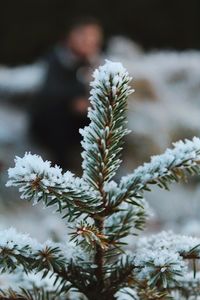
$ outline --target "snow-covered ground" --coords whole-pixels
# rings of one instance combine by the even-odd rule
[[[38,62],[31,65],[19,66],[11,68],[3,66],[0,66],[0,93],[4,93],[7,95],[12,95],[18,93],[26,92],[30,93],[36,89],[41,85],[45,75],[46,69],[46,65],[42,62]]]

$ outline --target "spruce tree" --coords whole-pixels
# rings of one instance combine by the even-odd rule
[[[80,131],[83,137],[82,145],[83,149],[82,178],[77,177],[69,171],[65,172],[58,166],[52,166],[49,161],[43,161],[41,157],[27,153],[22,158],[16,157],[15,166],[8,171],[9,177],[8,186],[18,186],[22,198],[36,203],[43,202],[46,207],[56,207],[59,216],[63,218],[69,228],[69,240],[64,243],[55,243],[51,241],[41,244],[24,234],[17,233],[15,229],[0,231],[0,264],[1,272],[15,277],[19,287],[1,291],[0,299],[33,300],[67,299],[106,300],[122,300],[129,299],[148,300],[187,299],[191,296],[198,296],[200,292],[200,285],[198,274],[198,260],[200,256],[200,239],[164,232],[148,237],[137,238],[135,245],[130,245],[127,251],[128,237],[139,233],[144,227],[148,214],[148,205],[144,197],[144,192],[150,191],[153,184],[163,189],[169,189],[169,184],[185,179],[187,175],[200,174],[200,139],[195,137],[191,140],[180,141],[176,143],[162,155],[153,156],[149,162],[137,168],[130,174],[121,178],[119,182],[112,180],[121,164],[121,154],[124,138],[129,132],[127,128],[127,98],[132,92],[129,85],[131,78],[121,63],[107,61],[104,65],[99,67],[94,73],[94,79],[91,84],[90,108],[87,113],[91,124]],[[47,288],[46,281],[51,282],[51,286]],[[40,287],[35,281],[39,279]]]

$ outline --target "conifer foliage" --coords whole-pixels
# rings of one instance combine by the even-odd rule
[[[128,134],[126,117],[127,111],[127,98],[132,92],[129,85],[131,78],[121,63],[107,61],[104,65],[99,67],[94,73],[94,79],[91,84],[91,106],[88,112],[90,123],[88,127],[80,130],[83,137],[82,145],[83,149],[83,175],[80,179],[70,172],[64,172],[57,166],[52,166],[49,161],[43,161],[41,157],[27,152],[23,158],[16,157],[15,166],[8,171],[9,177],[8,186],[18,186],[22,198],[36,203],[43,202],[45,206],[55,206],[59,215],[66,220],[70,230],[70,240],[64,244],[54,243],[50,241],[41,244],[24,234],[17,233],[15,229],[8,229],[0,232],[0,265],[1,273],[16,278],[17,287],[1,291],[0,300],[48,300],[52,299],[65,300],[80,299],[93,300],[123,300],[127,299],[146,300],[186,299],[200,294],[200,278],[198,272],[198,260],[200,256],[200,239],[176,235],[171,232],[163,232],[154,236],[138,238],[135,247],[131,246],[127,252],[128,236],[139,233],[143,228],[149,213],[147,203],[144,198],[144,191],[150,191],[151,185],[156,185],[164,189],[169,189],[170,183],[185,179],[187,175],[200,174],[200,139],[195,137],[191,140],[180,141],[174,144],[172,149],[167,149],[164,154],[152,157],[150,162],[139,167],[129,175],[125,176],[117,183],[113,179],[121,163],[120,159],[124,136]]]

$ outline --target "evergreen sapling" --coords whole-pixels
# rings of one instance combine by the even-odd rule
[[[121,63],[107,61],[104,65],[99,67],[94,73],[94,79],[91,84],[90,108],[87,113],[91,124],[80,131],[83,137],[82,145],[83,149],[83,174],[82,178],[75,177],[70,171],[64,172],[60,167],[51,165],[50,161],[43,161],[41,157],[27,152],[23,158],[16,157],[14,168],[8,169],[9,179],[7,186],[18,186],[22,198],[37,203],[42,201],[46,207],[55,206],[61,217],[65,219],[71,228],[69,241],[65,243],[54,243],[50,241],[42,244],[32,239],[27,235],[17,233],[15,229],[9,229],[0,232],[0,265],[1,271],[14,279],[18,283],[18,287],[0,291],[0,299],[35,300],[60,299],[93,300],[116,300],[134,299],[138,300],[175,299],[189,299],[189,296],[198,296],[200,292],[200,278],[198,272],[198,260],[200,256],[200,239],[173,234],[172,232],[163,232],[154,236],[138,238],[136,245],[127,247],[128,236],[138,233],[143,229],[148,213],[148,205],[144,198],[144,191],[150,191],[151,185],[156,185],[164,189],[169,189],[170,183],[179,181],[189,175],[200,174],[200,139],[195,137],[191,140],[180,141],[174,144],[172,149],[167,149],[164,154],[152,157],[150,162],[139,167],[129,175],[123,177],[117,183],[113,179],[121,163],[121,154],[123,143],[123,139],[129,132],[127,128],[127,98],[132,92],[129,85],[131,78]]]

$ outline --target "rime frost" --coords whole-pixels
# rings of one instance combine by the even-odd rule
[[[124,81],[128,82],[123,87],[127,92],[128,94],[134,90],[130,90],[128,83],[132,78],[129,75],[127,71],[123,66],[122,64],[118,62],[114,62],[107,60],[106,59],[106,63],[102,66],[95,70],[93,74],[94,79],[91,83],[92,88],[91,93],[92,96],[95,96],[96,94],[103,95],[102,85],[106,84],[105,85],[108,90],[111,89],[112,91],[113,96],[116,96],[117,92],[117,89],[124,84]]]
[[[138,179],[141,184],[145,185],[149,181],[153,180],[161,176],[170,174],[170,169],[180,166],[184,164],[184,166],[189,165],[187,166],[195,165],[200,159],[200,139],[195,136],[192,140],[179,141],[173,144],[175,148],[171,149],[167,149],[164,154],[160,155],[152,156],[150,162],[143,165],[139,167],[130,175],[122,177],[121,183],[121,187],[126,186],[129,182],[133,182]]]
[[[64,173],[60,167],[56,165],[53,167],[49,161],[44,161],[40,156],[33,154],[29,153],[25,153],[24,158],[16,157],[15,162],[15,167],[8,170],[9,180],[7,183],[7,186],[20,186],[21,198],[27,199],[31,195],[27,192],[31,189],[32,190],[36,188],[38,183],[41,184],[43,192],[49,193],[48,188],[53,187],[60,188],[56,190],[61,194],[70,190],[68,189],[82,189],[86,191],[90,191],[91,194],[95,192],[92,190],[83,179],[74,176],[74,174],[69,171]]]
[[[186,274],[187,269],[188,265],[187,261],[182,259],[185,257],[195,249],[195,253],[199,255],[200,251],[200,239],[191,237],[174,234],[171,232],[162,232],[158,234],[148,237],[140,238],[137,245],[137,249],[135,259],[135,264],[141,267],[138,272],[138,277],[141,279],[149,278],[150,279],[156,270],[160,272],[171,272],[175,274],[181,276]],[[175,278],[177,280],[176,275]]]
[[[146,237],[139,239],[138,244],[139,249],[144,249],[153,251],[157,249],[165,249],[181,254],[189,252],[191,249],[198,245],[200,245],[200,239],[198,238],[182,235],[175,234],[171,231],[165,232],[165,231],[158,234],[154,235],[150,237]],[[200,251],[200,246],[199,248],[199,253]]]
[[[35,251],[42,247],[43,246],[34,239],[30,238],[31,237],[27,234],[22,234],[17,232],[16,229],[12,228],[9,229],[0,231],[0,254],[3,249],[6,249],[13,250],[16,255],[18,252],[18,250],[22,249],[25,247],[27,247],[27,254],[29,254],[33,251]]]
[[[16,157],[15,162],[15,167],[8,170],[8,173],[10,180],[6,185],[19,185],[20,182],[31,182],[37,179],[37,178],[41,178],[42,183],[47,186],[54,186],[60,184],[64,186],[68,184],[72,184],[73,180],[73,174],[70,172],[68,172],[63,175],[62,170],[59,166],[52,167],[50,161],[44,161],[40,156],[33,154],[29,153],[25,153],[24,158]]]
[[[115,140],[120,144],[121,139],[130,132],[126,128],[126,123],[127,123],[125,114],[127,107],[127,98],[133,91],[129,85],[131,78],[126,70],[121,63],[115,62],[107,61],[104,65],[99,67],[93,74],[94,79],[91,83],[92,88],[90,94],[91,94],[90,98],[91,106],[88,111],[88,116],[91,121],[90,125],[85,127],[84,129],[80,129],[80,132],[83,137],[82,145],[85,151],[82,153],[83,161],[82,167],[84,171],[83,178],[88,181],[90,176],[89,173],[91,168],[94,168],[95,177],[103,177],[103,170],[105,166],[105,159],[107,167],[109,164],[109,173],[106,179],[110,179],[115,173],[120,164],[121,161],[118,154],[110,150],[112,144]],[[101,153],[100,148],[104,151]],[[94,182],[91,183],[95,186]]]
[[[0,231],[0,257],[3,250],[7,249],[11,250],[13,254],[18,254],[22,252],[23,252],[23,256],[30,256],[35,254],[39,252],[40,251],[45,251],[46,248],[51,249],[56,248],[60,249],[60,253],[68,262],[73,257],[74,261],[78,261],[78,257],[83,259],[83,254],[80,248],[74,246],[76,245],[72,242],[68,241],[68,243],[60,244],[62,243],[56,243],[50,240],[48,240],[44,243],[40,243],[36,240],[32,238],[27,234],[18,233],[15,228],[10,228],[5,230]]]

